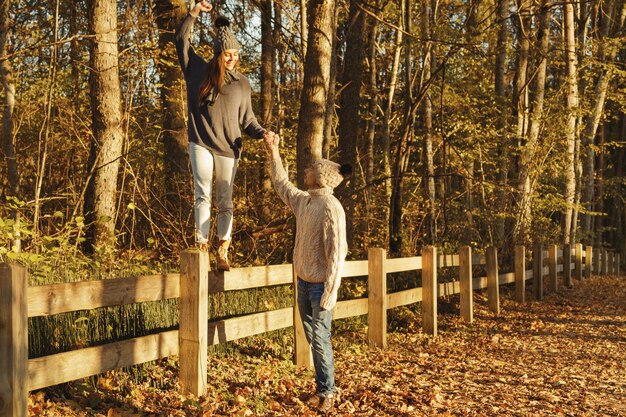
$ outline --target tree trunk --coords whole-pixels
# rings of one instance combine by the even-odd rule
[[[611,65],[615,60],[618,52],[616,45],[611,45],[609,37],[612,33],[615,37],[619,37],[624,23],[624,16],[626,12],[626,3],[621,2],[620,9],[614,10],[619,2],[614,1],[605,8],[601,8],[600,12],[605,11],[600,20],[599,35],[599,45],[598,61],[604,63],[596,80],[590,113],[585,117],[581,140],[582,152],[585,152],[585,157],[583,175],[583,184],[582,204],[589,210],[598,212],[598,208],[593,207],[593,201],[598,201],[594,197],[594,177],[598,177],[594,174],[594,161],[595,157],[593,143],[603,112],[609,83],[614,71]],[[591,230],[591,214],[586,214],[583,218],[583,230],[587,236]],[[614,29],[610,30],[613,16],[620,16],[615,21]]]
[[[403,127],[393,162],[392,173],[392,188],[390,200],[389,219],[389,247],[391,256],[399,256],[402,254],[403,240],[402,220],[403,212],[403,195],[404,175],[406,171],[410,157],[413,139],[413,133],[415,121],[415,113],[412,108],[413,103],[413,96],[414,78],[412,75],[412,61],[413,55],[411,49],[411,40],[407,38],[405,41],[405,65],[404,116]],[[403,2],[405,7],[402,12],[402,16],[404,20],[404,26],[407,33],[412,33],[411,15],[412,1]]]
[[[19,178],[19,168],[17,163],[13,141],[13,130],[16,90],[15,80],[12,68],[7,58],[0,61],[0,75],[5,94],[4,110],[2,124],[2,142],[8,170],[8,177],[11,196],[19,197],[20,189]],[[11,4],[11,0],[5,0],[0,3],[0,57],[8,55],[7,46],[7,41],[10,21],[9,10]]]
[[[577,139],[577,133],[576,124],[578,108],[578,92],[577,61],[575,31],[574,12],[574,4],[569,0],[563,5],[564,49],[564,58],[566,66],[567,105],[566,138],[565,185],[565,194],[566,204],[563,229],[564,244],[571,244],[572,231],[577,225],[573,224],[574,202],[576,187],[575,151]]]
[[[436,201],[435,190],[434,153],[433,155],[433,119],[432,100],[429,87],[422,103],[421,115],[423,124],[423,141],[422,156],[424,199],[427,203],[425,214],[425,228],[424,243],[430,245],[434,245],[436,241],[435,206]],[[431,67],[434,55],[432,42],[424,42],[422,74],[420,86],[420,90],[423,91],[426,78],[431,76]],[[428,39],[432,38],[430,23],[432,19],[432,9],[429,1],[422,1],[421,8],[422,13],[421,18],[421,34],[423,38]]]
[[[181,195],[181,191],[188,188],[190,174],[189,160],[187,156],[188,139],[186,125],[186,106],[181,91],[184,91],[184,82],[178,63],[174,46],[174,32],[178,24],[187,14],[187,9],[184,0],[157,0],[153,6],[159,33],[160,56],[158,61],[157,68],[161,82],[160,93],[162,112],[162,137],[164,148],[165,187],[166,199],[173,211],[178,212],[180,217],[185,217],[191,206],[183,203],[187,200]]]
[[[337,38],[336,31],[334,31],[332,43],[332,56],[330,66],[330,77],[324,124],[323,147],[323,157],[327,159],[330,158],[330,150],[334,133],[335,111],[336,97],[337,65]],[[333,16],[333,28],[336,28],[336,24],[338,17],[338,8],[335,8]]]
[[[547,58],[549,50],[550,20],[550,0],[542,0],[539,16],[538,40],[539,44],[539,60],[535,76],[532,83],[532,97],[527,142],[521,150],[520,163],[520,173],[519,192],[521,196],[521,204],[517,219],[516,234],[517,240],[529,243],[530,238],[529,229],[532,221],[531,214],[532,195],[534,188],[534,173],[532,169],[532,165],[537,154],[539,142],[539,133],[542,122],[547,66]]]
[[[297,137],[297,161],[298,185],[303,188],[304,171],[313,161],[322,157],[322,148],[326,102],[330,77],[330,68],[328,64],[331,60],[333,29],[334,0],[310,0],[308,14],[310,18],[309,22],[308,45],[304,71],[304,78],[301,97],[301,105],[298,118],[299,122]]]
[[[90,229],[87,235],[87,251],[97,246],[115,245],[115,226],[114,222],[116,206],[117,179],[118,175],[123,143],[121,94],[119,77],[117,37],[117,2],[113,0],[89,0],[90,33],[94,35],[90,45],[90,87],[93,135],[88,166],[93,170],[89,180],[85,200],[85,213]]]
[[[505,75],[507,66],[507,58],[506,51],[508,39],[508,30],[507,23],[509,10],[509,0],[499,0],[498,4],[497,15],[498,32],[496,50],[494,86],[496,103],[498,114],[496,122],[498,141],[498,178],[497,203],[496,209],[497,213],[495,229],[495,242],[498,247],[502,247],[505,243],[505,217],[503,214],[507,212],[508,194],[507,192],[508,172],[510,161],[510,137],[508,128],[509,106],[507,100]]]
[[[16,89],[15,80],[12,68],[7,58],[0,61],[0,80],[4,89],[5,95],[4,108],[2,124],[2,143],[8,171],[9,195],[20,199],[20,174],[13,142],[13,131]],[[10,21],[9,18],[10,0],[5,0],[0,3],[0,57],[8,55],[7,46],[7,41]],[[18,253],[21,249],[21,239],[18,231],[12,243],[12,246]],[[15,222],[19,224],[20,216],[19,212],[15,210],[11,214]]]
[[[272,81],[274,78],[274,50],[273,37],[274,37],[271,19],[272,15],[272,0],[261,0],[259,5],[261,13],[261,82],[261,125],[269,127],[272,121]]]
[[[339,113],[339,123],[338,127],[340,159],[342,163],[348,163],[357,168],[357,157],[358,149],[364,141],[364,125],[361,109],[361,98],[364,94],[363,89],[364,62],[369,33],[367,18],[365,14],[359,7],[361,0],[350,0],[349,25],[348,32],[346,36],[346,48],[342,81],[343,90],[339,99],[340,104]],[[346,214],[347,240],[350,247],[352,243],[354,235],[355,200],[353,196],[358,175],[354,175],[337,188],[338,198],[342,201]]]

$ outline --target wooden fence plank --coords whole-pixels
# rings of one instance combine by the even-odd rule
[[[543,268],[544,256],[543,247],[541,243],[537,243],[534,245],[533,256],[533,285],[534,295],[536,300],[543,300]]]
[[[514,251],[514,258],[515,280],[515,298],[517,302],[524,303],[525,301],[526,275],[526,251],[525,246],[521,245],[516,245]]]
[[[553,244],[548,247],[548,259],[549,271],[548,278],[549,276],[548,283],[548,287],[551,292],[557,292],[558,290],[557,260],[558,250],[558,245]]]
[[[473,309],[472,268],[472,250],[470,246],[464,246],[460,248],[459,259],[459,275],[461,291],[460,300],[460,312],[463,319],[469,323],[473,323]]]
[[[208,292],[213,293],[227,291],[247,289],[279,285],[292,284],[292,264],[282,264],[280,265],[274,265],[238,268],[234,268],[229,271],[223,271],[211,270],[209,273],[209,283]]]
[[[67,312],[153,301],[175,298],[179,298],[179,274],[163,274],[137,277],[55,284],[29,287],[27,292],[29,317],[56,315]]]
[[[422,301],[422,288],[421,287],[396,292],[394,293],[389,293],[387,296],[388,299],[387,304],[388,309],[394,308],[407,305],[413,304]]]
[[[500,311],[499,288],[498,260],[497,255],[497,249],[494,247],[489,247],[486,252],[487,260],[488,295],[489,310],[494,314],[499,315]]]
[[[27,287],[27,273],[25,268],[16,264],[0,264],[0,413],[0,417],[28,417],[26,380],[28,355],[28,327],[26,295]]]
[[[400,258],[395,258],[387,259],[385,263],[385,268],[387,273],[401,272],[415,270],[420,270],[422,267],[422,256],[418,257]]]
[[[386,250],[378,248],[370,248],[368,251],[368,268],[369,272],[368,279],[368,341],[371,346],[386,348],[387,318],[387,277],[385,268]]]
[[[180,321],[179,325],[180,385],[182,393],[190,393],[196,396],[201,396],[206,393],[207,385],[207,375],[208,295],[208,264],[209,260],[207,252],[196,250],[189,250],[181,252],[180,296],[179,301]]]
[[[67,382],[99,374],[104,372],[164,358],[179,353],[179,334],[178,329],[108,344],[61,353],[28,360],[28,390],[34,390]]]
[[[428,334],[434,337],[437,337],[437,292],[438,288],[437,283],[437,251],[435,246],[428,246],[422,249],[422,297],[423,329],[424,333]]]

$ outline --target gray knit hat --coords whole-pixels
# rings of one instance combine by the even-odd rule
[[[326,159],[320,159],[315,161],[312,165],[317,183],[322,187],[326,187],[335,188],[347,177],[352,174],[352,167],[348,164],[341,165]]]
[[[230,22],[227,18],[223,16],[219,16],[215,21],[216,33],[213,42],[213,46],[214,54],[216,55],[220,53],[224,50],[235,49],[241,49],[241,46],[232,33],[230,29]]]

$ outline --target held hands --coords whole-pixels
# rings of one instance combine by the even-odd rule
[[[210,12],[213,8],[211,4],[207,1],[199,1],[190,12],[192,16],[196,17],[202,12]]]
[[[267,153],[275,159],[275,158],[279,156],[279,148],[280,138],[275,132],[271,131],[267,131],[264,136],[264,139]]]

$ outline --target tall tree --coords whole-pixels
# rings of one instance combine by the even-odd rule
[[[7,43],[10,21],[9,13],[11,2],[10,0],[2,0],[0,3],[0,80],[4,89],[5,96],[4,103],[4,110],[2,122],[2,143],[8,170],[8,175],[10,195],[19,198],[20,196],[20,175],[13,141],[14,137],[13,130],[16,93],[16,88],[13,70],[7,57],[8,53]],[[15,238],[12,245],[15,250],[20,252],[21,246],[21,241],[18,234]],[[13,215],[15,221],[19,222],[19,212],[15,211]]]
[[[342,91],[339,101],[340,105],[339,112],[339,124],[338,129],[340,158],[343,163],[350,163],[353,167],[357,167],[357,156],[360,147],[364,142],[364,128],[363,115],[361,111],[362,99],[364,95],[365,58],[367,50],[369,31],[368,16],[361,10],[362,0],[351,0],[348,21],[342,82]],[[337,193],[346,211],[346,220],[348,244],[351,245],[354,237],[355,183],[357,179],[356,174],[341,185],[338,189]]]
[[[160,91],[162,111],[162,130],[161,135],[164,148],[165,187],[166,197],[173,210],[182,210],[181,204],[186,200],[180,196],[180,190],[186,189],[184,185],[190,176],[190,172],[187,151],[188,142],[186,126],[186,110],[183,98],[184,81],[178,63],[174,46],[174,31],[179,22],[183,19],[187,12],[185,0],[157,0],[153,5],[157,25],[159,29],[159,54],[157,68],[160,80]],[[185,216],[188,208],[180,213]]]
[[[322,147],[327,94],[329,88],[330,68],[328,64],[331,60],[333,32],[334,34],[333,17],[335,4],[334,0],[308,0],[309,8],[307,14],[309,16],[307,48],[301,97],[301,105],[298,117],[299,121],[297,137],[297,158],[298,186],[303,187],[304,171],[314,160],[322,158]]]
[[[8,176],[11,196],[19,196],[19,168],[17,163],[13,141],[13,131],[16,91],[14,74],[8,58],[8,50],[7,46],[8,36],[11,21],[9,14],[11,0],[2,0],[0,3],[0,79],[5,92],[4,103],[4,110],[2,124],[2,140],[6,162],[8,167]]]
[[[626,1],[612,0],[604,7],[599,8],[596,22],[598,22],[597,38],[598,46],[598,62],[602,63],[599,68],[593,91],[591,107],[589,113],[584,119],[581,136],[581,144],[582,150],[585,154],[584,162],[582,203],[590,210],[598,211],[598,207],[593,207],[594,195],[594,161],[595,157],[593,143],[602,117],[609,84],[615,70],[612,64],[615,60],[619,49],[616,39],[623,35],[622,31],[626,14]],[[591,233],[591,214],[586,214],[583,219],[583,230],[587,236]]]
[[[566,203],[563,230],[564,244],[572,244],[571,237],[576,226],[573,222],[574,206],[576,183],[575,151],[577,139],[577,130],[576,126],[578,107],[578,78],[576,44],[575,32],[574,7],[573,2],[568,0],[563,4],[564,51],[564,55],[566,66],[566,85],[567,89],[566,98],[567,110],[566,119],[566,131],[565,192]]]
[[[426,203],[425,222],[425,233],[424,242],[431,245],[435,244],[437,235],[435,213],[436,198],[434,157],[433,146],[433,109],[430,88],[426,87],[425,83],[430,79],[434,64],[435,57],[434,46],[431,41],[433,33],[430,25],[433,20],[433,9],[430,1],[422,1],[421,6],[421,34],[425,41],[423,47],[423,57],[422,72],[420,84],[420,91],[425,91],[425,96],[422,102],[421,115],[423,126],[422,159],[424,198]]]
[[[497,10],[497,24],[498,30],[496,46],[496,53],[494,69],[494,87],[497,111],[496,125],[498,141],[498,175],[497,204],[496,209],[500,215],[496,217],[495,234],[496,244],[501,248],[505,241],[505,219],[503,215],[506,211],[508,200],[507,188],[510,152],[510,136],[508,127],[509,105],[507,102],[507,93],[505,76],[507,65],[507,57],[508,29],[507,25],[509,9],[509,0],[499,0]]]
[[[85,216],[91,226],[87,238],[87,250],[91,250],[94,246],[115,245],[115,229],[117,181],[123,144],[122,109],[118,59],[117,18],[117,2],[113,0],[90,0],[88,4],[91,40],[90,49],[90,87],[93,134],[88,165],[90,172],[85,200]]]
[[[518,241],[528,241],[530,237],[531,211],[532,199],[536,174],[533,169],[535,160],[539,150],[539,138],[540,128],[543,122],[543,113],[547,71],[547,63],[550,44],[550,32],[551,0],[542,0],[539,11],[538,44],[539,42],[536,71],[532,83],[532,94],[528,135],[527,140],[521,151],[518,192],[521,196],[521,201],[517,219],[516,234]]]
[[[274,73],[274,34],[272,26],[272,0],[261,0],[259,4],[261,15],[261,73],[260,77],[261,81],[261,122],[263,126],[270,126],[272,121],[272,96]]]

